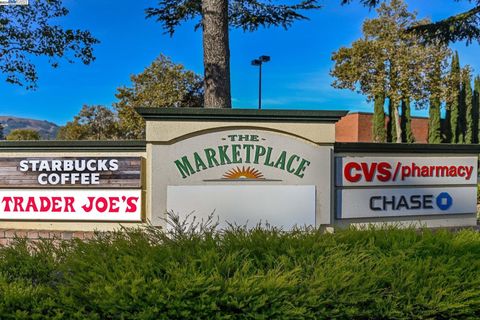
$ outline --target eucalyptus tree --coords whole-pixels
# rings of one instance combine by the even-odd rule
[[[316,0],[303,0],[291,5],[292,1],[287,1],[291,4],[275,4],[269,0],[181,0],[159,0],[157,6],[146,10],[147,18],[155,18],[170,35],[174,34],[176,28],[182,23],[188,20],[197,20],[196,28],[201,28],[203,36],[204,78],[205,93],[204,98],[204,106],[208,108],[231,108],[230,70],[229,27],[242,29],[246,31],[254,31],[261,27],[280,26],[286,28],[290,27],[295,21],[307,19],[307,17],[301,14],[300,11],[320,8]]]

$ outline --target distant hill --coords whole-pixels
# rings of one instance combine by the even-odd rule
[[[5,136],[9,134],[12,130],[19,129],[32,129],[38,131],[42,139],[50,140],[55,139],[58,131],[60,127],[54,123],[42,120],[38,120],[25,118],[21,118],[8,116],[0,116],[0,122],[4,129],[3,131]]]

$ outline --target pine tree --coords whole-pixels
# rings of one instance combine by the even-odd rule
[[[474,143],[479,143],[480,141],[480,131],[479,133],[480,125],[480,76],[476,76],[474,82],[473,103],[473,127],[474,127],[473,131],[473,135]]]
[[[469,68],[465,68],[462,73],[462,85],[464,94],[465,116],[465,143],[469,144],[473,143],[474,128],[473,121],[473,96],[471,84],[471,73]]]
[[[300,11],[317,9],[321,7],[316,0],[300,0],[302,2],[281,4],[268,0],[263,1],[225,0],[190,0],[186,1],[170,0],[161,0],[156,7],[146,9],[147,18],[153,18],[162,25],[165,31],[172,35],[182,22],[190,20],[196,21],[195,26],[202,29],[203,40],[204,80],[204,106],[210,108],[231,108],[230,61],[229,28],[239,28],[245,31],[254,31],[262,27],[279,26],[286,28],[290,27],[295,21],[308,19]]]
[[[451,132],[447,134],[452,138],[447,142],[454,143],[459,143],[459,126],[458,122],[459,118],[459,101],[461,85],[460,84],[460,66],[458,52],[454,52],[456,53],[452,59],[450,76],[449,77],[449,82],[447,98],[447,108],[449,112],[450,116],[450,128]]]
[[[373,142],[387,142],[387,134],[385,126],[385,114],[384,110],[385,96],[381,94],[377,94],[374,100],[374,113],[372,121],[372,128]]]
[[[441,92],[440,87],[442,79],[441,78],[441,63],[437,61],[430,77],[430,93],[429,106],[430,104],[429,113],[428,142],[428,143],[435,144],[441,143],[441,123],[440,112],[441,102],[440,98]]]
[[[2,124],[0,124],[0,140],[4,140],[5,139],[3,129],[4,131],[4,128]]]
[[[411,113],[410,100],[409,98],[405,98],[401,100],[402,120],[401,122],[402,126],[402,142],[410,143],[414,143],[415,142],[415,138],[412,131],[411,124]]]

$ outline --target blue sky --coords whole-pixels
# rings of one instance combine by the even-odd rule
[[[144,9],[157,3],[152,0],[138,0],[132,1],[120,0],[64,0],[65,5],[70,9],[70,15],[60,21],[65,26],[90,30],[101,42],[95,49],[96,61],[88,67],[80,63],[70,64],[63,62],[58,69],[51,69],[44,59],[36,59],[39,73],[38,90],[32,91],[5,83],[0,75],[0,114],[48,120],[61,125],[73,118],[84,104],[96,104],[111,105],[115,100],[116,88],[130,83],[129,75],[141,72],[161,53],[171,57],[175,61],[198,73],[203,73],[201,32],[193,30],[193,23],[186,23],[179,28],[173,37],[164,34],[159,24],[152,20],[145,20]],[[240,30],[231,30],[231,68],[233,105],[237,108],[253,108],[257,107],[258,81],[258,69],[250,66],[250,61],[262,54],[270,55],[273,60],[264,66],[263,103],[265,108],[300,109],[337,109],[357,111],[371,111],[372,107],[363,96],[346,90],[333,89],[330,85],[332,81],[328,71],[332,68],[331,54],[342,46],[348,46],[361,35],[361,23],[367,17],[373,17],[376,13],[356,4],[341,7],[338,0],[323,0],[324,9],[313,12],[306,12],[311,21],[300,21],[287,31],[281,28],[263,29],[253,33],[245,33]],[[451,0],[429,1],[409,0],[409,8],[418,12],[420,17],[427,17],[437,20],[470,8],[468,1],[458,3]],[[467,46],[463,43],[457,43],[451,47],[459,50],[461,63],[471,65],[476,73],[480,73],[479,48],[477,44]],[[426,111],[414,111],[420,116]]]

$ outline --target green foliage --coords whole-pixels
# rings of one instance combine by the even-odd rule
[[[62,0],[32,0],[28,5],[0,6],[0,71],[6,75],[6,81],[13,84],[22,85],[27,85],[27,89],[36,87],[37,75],[36,69],[31,57],[40,56],[46,56],[53,67],[57,67],[62,58],[72,63],[76,58],[86,64],[90,64],[94,59],[92,47],[100,41],[93,37],[89,31],[66,29],[52,21],[68,15],[68,11],[62,4]]]
[[[125,87],[119,88],[116,96],[119,101],[113,105],[118,114],[119,124],[119,138],[128,139],[140,139],[144,138],[145,132],[145,127],[144,120],[138,115],[134,109],[138,107],[201,107],[203,104],[203,78],[192,71],[185,69],[183,65],[174,63],[167,56],[161,55],[155,61],[140,74],[131,76],[132,87]]]
[[[412,27],[410,31],[417,33],[429,41],[439,41],[446,44],[457,41],[466,40],[467,44],[480,40],[480,8],[479,1],[475,1],[478,5],[467,11],[447,18],[434,23]]]
[[[438,144],[442,142],[441,137],[441,128],[440,109],[441,105],[439,99],[435,98],[430,101],[429,117],[428,136],[428,143],[433,144]]]
[[[469,69],[465,68],[462,74],[462,85],[464,93],[464,101],[463,103],[465,107],[465,143],[470,144],[474,142],[473,138],[474,134],[474,126],[473,121],[474,123],[473,115],[474,117],[473,106],[473,95],[471,83],[471,73]]]
[[[402,122],[401,120],[402,128],[402,141],[405,142],[409,143],[413,143],[415,142],[415,138],[412,130],[411,123],[412,122],[411,117],[411,112],[410,99],[406,98],[404,98],[401,103],[402,117]]]
[[[396,126],[394,114],[394,108],[393,103],[391,99],[389,99],[388,108],[388,119],[389,117],[387,124],[387,134],[386,132],[387,138],[387,142],[395,142],[396,140],[397,133],[396,132]]]
[[[15,141],[39,140],[40,140],[40,135],[37,130],[27,129],[14,129],[16,130],[12,130],[6,137],[6,140]]]
[[[18,239],[12,248],[0,248],[0,319],[366,319],[455,319],[478,318],[480,314],[480,235],[474,231],[462,231],[457,233],[391,229],[363,231],[347,230],[332,234],[324,234],[317,230],[296,230],[292,232],[282,232],[272,228],[247,230],[239,226],[218,234],[208,227],[199,232],[194,229],[176,228],[168,233],[152,228],[103,234],[88,242],[73,241],[55,245],[45,241],[30,246]]]
[[[118,129],[116,116],[114,112],[103,106],[90,106],[84,105],[78,115],[74,117],[74,120],[61,127],[57,135],[57,139],[64,140],[115,140],[118,135]]]
[[[439,94],[439,90],[442,79],[441,65],[437,62],[434,69],[430,75],[430,82],[431,92],[429,104],[429,115],[428,138],[428,143],[434,144],[438,144],[442,142],[441,123],[441,115],[440,111],[441,105],[441,94]]]
[[[2,124],[0,122],[0,140],[4,140],[5,139],[4,134],[4,128]]]
[[[374,114],[372,120],[372,130],[373,142],[377,142],[381,143],[387,141],[387,136],[385,124],[385,114],[384,109],[385,97],[382,95],[377,95],[374,100]]]
[[[290,27],[296,20],[304,20],[308,18],[298,12],[302,10],[316,9],[320,8],[316,0],[303,0],[295,4],[275,4],[270,1],[230,0],[228,3],[228,13],[229,25],[235,28],[240,28],[246,31],[254,31],[261,27],[280,26],[286,28]],[[160,0],[157,7],[146,9],[147,18],[155,18],[170,35],[174,33],[176,28],[183,22],[201,17],[202,13],[202,5],[201,0],[188,0],[184,1],[170,0]],[[200,27],[202,23],[197,23],[196,28]]]
[[[432,93],[431,83],[426,75],[430,75],[436,67],[443,68],[446,60],[451,53],[447,47],[437,43],[427,44],[419,37],[412,33],[405,32],[409,27],[428,22],[416,20],[416,13],[409,12],[406,4],[401,0],[392,0],[387,3],[383,3],[377,10],[377,18],[365,20],[362,27],[363,35],[361,39],[354,41],[350,47],[341,48],[333,54],[332,59],[336,64],[330,74],[335,78],[332,85],[336,88],[352,90],[366,95],[368,100],[374,99],[376,95],[383,95],[391,101],[391,123],[395,123],[396,135],[387,140],[394,142],[404,142],[413,141],[413,136],[410,129],[408,111],[401,120],[399,109],[402,105],[402,101],[409,101],[419,107],[424,106]],[[443,96],[444,88],[437,88],[438,96]],[[404,103],[405,111],[411,107],[408,103]]]
[[[473,128],[474,136],[474,143],[479,143],[480,141],[480,76],[476,76],[474,80],[473,104],[473,122],[474,130]]]
[[[452,59],[450,75],[448,80],[447,105],[447,109],[450,114],[450,126],[451,132],[447,132],[446,136],[452,137],[447,142],[455,143],[459,143],[459,109],[461,86],[461,72],[459,59],[458,52],[456,52]]]
[[[474,1],[468,1],[476,3],[476,6],[469,10],[446,18],[436,22],[413,26],[408,29],[409,32],[413,32],[430,42],[440,42],[446,44],[457,41],[466,40],[468,44],[475,40],[480,41],[480,1],[476,0]],[[383,1],[381,0],[359,0],[360,3],[371,8],[376,6]],[[341,4],[347,4],[353,2],[353,0],[341,0]],[[453,0],[458,2],[459,0]]]

